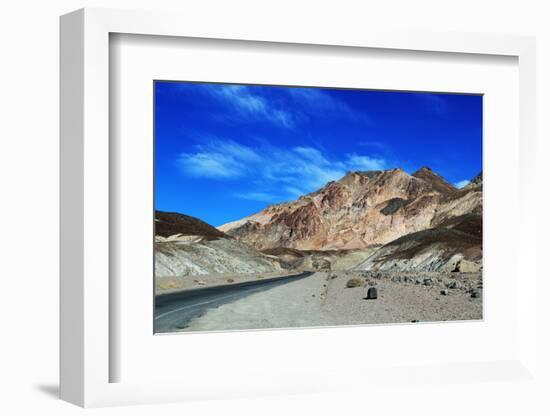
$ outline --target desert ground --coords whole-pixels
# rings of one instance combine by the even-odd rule
[[[482,319],[482,282],[480,273],[405,273],[401,274],[334,272],[316,272],[310,277],[278,286],[205,311],[202,315],[191,320],[174,331],[207,331],[249,329],[326,326],[449,321]],[[370,288],[377,288],[377,299],[368,299],[367,295]]]

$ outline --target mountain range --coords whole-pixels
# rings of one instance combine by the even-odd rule
[[[482,178],[481,173],[465,187],[459,190],[426,166],[411,175],[399,169],[359,172],[350,172],[340,180],[327,183],[324,187],[295,201],[269,206],[260,212],[240,220],[217,227],[227,234],[252,245],[259,250],[280,247],[313,250],[357,249],[384,244],[410,233],[441,225],[449,219],[467,214],[482,215]]]
[[[200,241],[223,240],[226,248],[236,246],[240,254],[245,246],[253,249],[255,254],[245,249],[246,257],[259,264],[273,264],[273,259],[279,259],[281,267],[289,267],[289,259],[300,260],[297,264],[329,264],[337,261],[359,270],[406,271],[480,271],[482,263],[482,172],[462,188],[458,189],[428,167],[423,167],[411,175],[400,169],[349,172],[339,180],[330,182],[317,191],[302,196],[294,201],[268,206],[261,211],[245,218],[215,228],[198,219],[181,214],[157,212],[156,233],[158,241],[176,240],[189,242],[198,234]],[[163,264],[162,268],[166,273],[167,267]],[[341,260],[348,255],[349,261]]]

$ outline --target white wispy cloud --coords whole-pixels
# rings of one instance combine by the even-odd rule
[[[355,111],[345,102],[335,97],[325,90],[320,88],[305,88],[295,87],[286,89],[286,92],[292,99],[294,103],[299,105],[305,113],[317,114],[321,113],[328,117],[333,115],[342,116],[356,120],[371,121],[367,114]]]
[[[296,103],[304,106],[306,117],[309,115],[315,118],[318,114],[322,114],[326,117],[344,118],[355,122],[359,122],[366,125],[373,125],[373,120],[369,114],[363,110],[358,110],[354,108],[341,99],[337,98],[327,90],[311,88],[289,88],[289,92],[293,97]]]
[[[221,178],[234,178],[241,177],[249,173],[251,166],[263,159],[252,149],[230,140],[219,140],[215,139],[210,141],[207,145],[199,145],[195,146],[195,152],[189,153],[181,153],[178,157],[179,166],[187,173],[192,176],[198,177]]]
[[[267,110],[267,104],[264,99],[249,92],[249,90],[246,86],[234,85],[216,85],[211,87],[213,94],[218,95],[229,101],[231,101],[239,110],[252,113],[265,113]]]
[[[246,122],[257,121],[267,122],[280,128],[291,129],[308,120],[317,118],[320,113],[325,117],[342,117],[353,120],[371,122],[370,117],[363,112],[355,110],[344,101],[322,89],[316,88],[284,87],[272,89],[259,86],[254,86],[227,84],[183,84],[180,89],[187,93],[198,94],[198,97],[207,98],[216,105],[210,108],[211,115],[214,119],[227,121],[233,123],[237,120]]]
[[[268,119],[272,120],[272,121],[277,123],[281,126],[287,128],[292,128],[295,126],[295,122],[294,118],[291,113],[283,110],[271,110],[271,112],[267,114]]]
[[[236,178],[244,175],[246,171],[246,165],[245,165],[231,157],[217,153],[207,152],[200,152],[191,154],[181,154],[178,159],[179,164],[183,170],[192,176],[199,177],[222,178]]]
[[[328,163],[328,161],[322,154],[318,149],[310,147],[294,147],[293,151],[307,160],[317,164],[324,165]]]
[[[363,156],[355,154],[351,154],[348,159],[348,163],[351,169],[356,170],[380,170],[386,168],[386,163],[384,159],[377,158],[373,158],[368,156]]]
[[[293,128],[296,123],[292,114],[284,109],[275,106],[272,102],[256,92],[251,87],[240,85],[223,85],[213,84],[204,86],[205,90],[213,97],[224,102],[229,105],[229,111],[234,110],[242,117],[255,120],[265,120],[284,128]]]
[[[236,193],[232,195],[236,197],[236,198],[248,200],[267,202],[270,202],[275,200],[279,198],[279,196],[275,194],[273,194],[262,192],[245,192],[243,193]]]
[[[288,149],[267,145],[256,147],[246,146],[231,140],[214,139],[205,144],[195,146],[194,151],[180,154],[177,160],[181,169],[188,176],[228,180],[246,178],[250,189],[233,194],[236,198],[269,202],[275,202],[284,199],[292,199],[320,188],[330,181],[338,180],[351,170],[377,170],[387,168],[385,159],[373,158],[367,155],[351,154],[345,155],[342,160],[335,160],[314,147],[301,146]]]
[[[210,145],[206,146],[207,149],[212,150],[213,147],[216,151],[222,154],[228,155],[232,157],[237,160],[245,162],[254,162],[261,161],[262,157],[254,150],[250,147],[242,145],[232,140],[228,140],[210,139]]]
[[[455,183],[454,184],[455,187],[459,189],[462,188],[470,183],[470,181],[468,180],[462,180]]]

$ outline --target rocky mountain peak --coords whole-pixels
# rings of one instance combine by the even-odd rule
[[[476,185],[481,185],[483,181],[483,173],[481,172],[469,182],[471,183],[469,184]]]
[[[363,184],[381,174],[384,171],[378,170],[373,170],[369,171],[348,171],[347,174],[337,181],[339,183],[344,185]]]
[[[457,190],[453,185],[448,182],[441,176],[433,171],[431,168],[424,166],[412,174],[412,176],[423,180],[431,185],[435,191],[447,196],[456,192]]]
[[[431,178],[435,177],[440,178],[442,177],[435,172],[434,172],[431,168],[426,166],[422,166],[422,167],[413,173],[412,176],[420,178]]]

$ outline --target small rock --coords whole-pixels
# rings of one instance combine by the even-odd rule
[[[441,295],[447,296],[449,293],[448,289],[442,289],[440,292]]]
[[[470,291],[470,296],[473,298],[479,298],[481,294],[479,290],[475,289],[474,289]]]
[[[377,294],[377,288],[375,287],[370,287],[367,292],[367,295],[365,299],[377,299],[378,295]]]
[[[349,279],[345,286],[348,288],[354,288],[359,287],[364,285],[364,281],[362,279],[355,277],[350,279]]]
[[[423,280],[423,284],[426,286],[429,286],[433,284],[433,280],[430,278],[426,278]]]
[[[416,320],[411,320],[411,323],[417,323],[420,321],[418,320],[414,319]]]
[[[447,288],[452,289],[458,289],[459,287],[459,285],[457,281],[452,281],[446,284]]]

